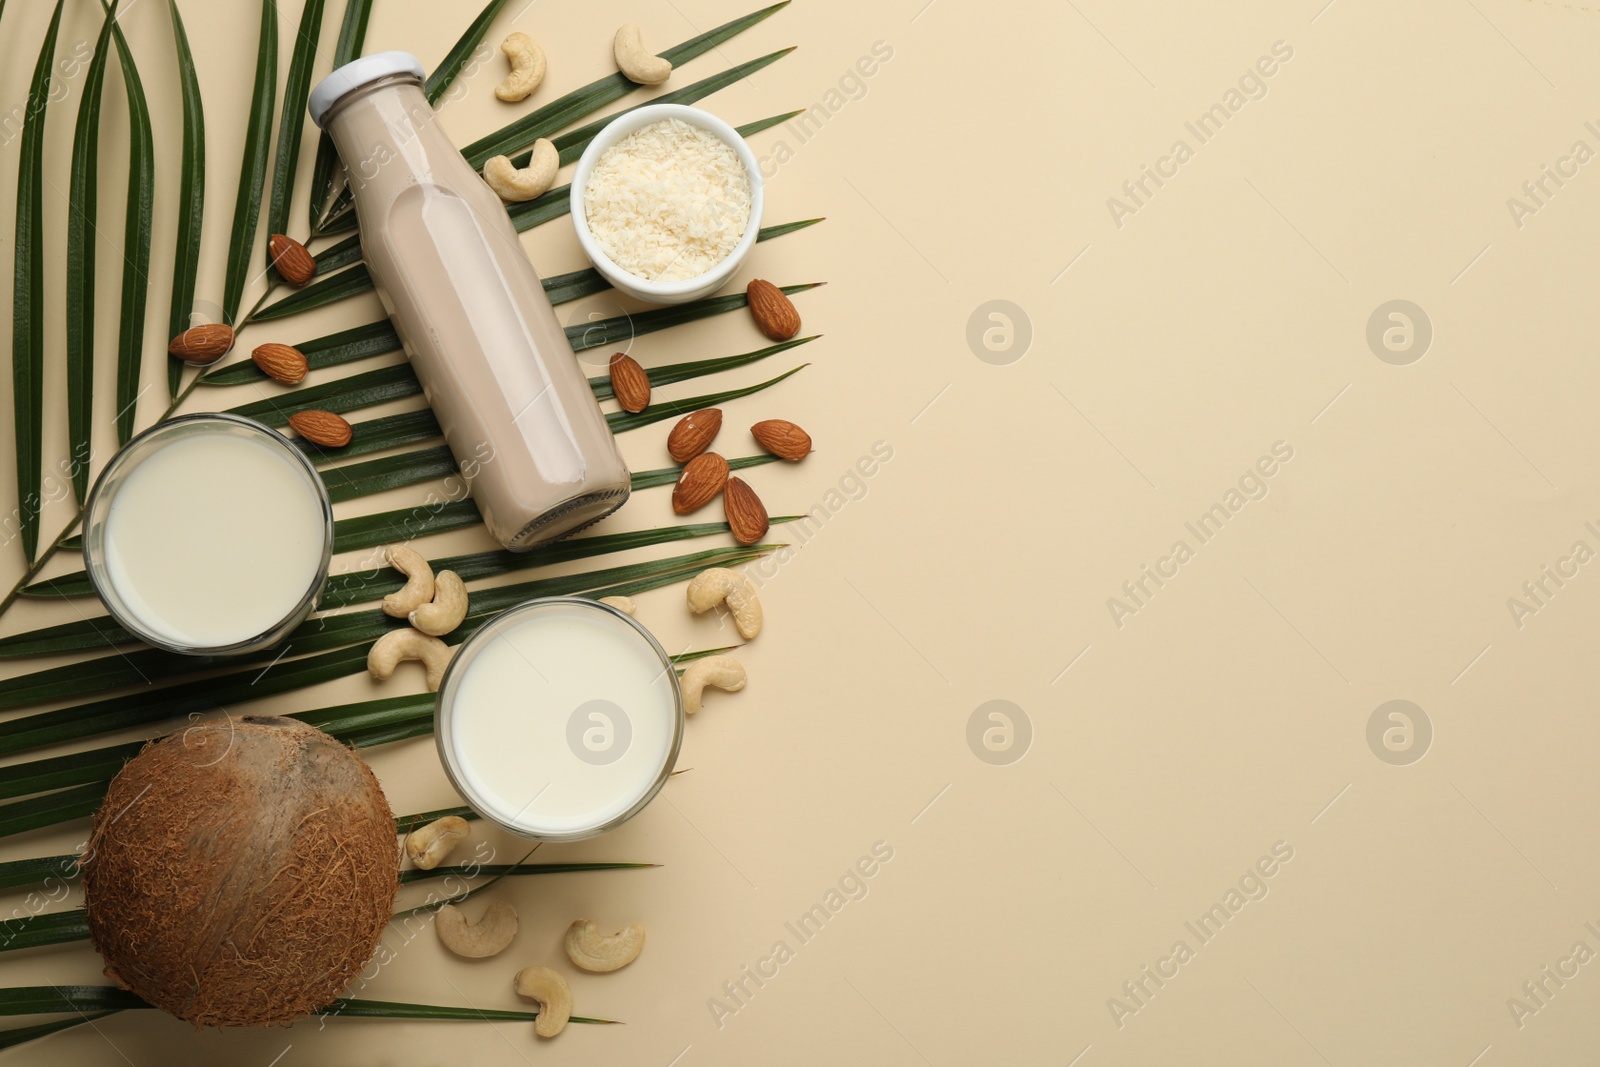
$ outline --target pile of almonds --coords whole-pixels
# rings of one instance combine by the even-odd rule
[[[675,514],[686,515],[698,510],[722,495],[726,519],[737,542],[752,545],[766,535],[770,524],[767,510],[753,489],[743,479],[731,476],[729,463],[721,454],[709,450],[722,425],[722,411],[712,407],[686,415],[672,428],[667,441],[668,453],[683,467],[671,498]],[[642,412],[649,404],[651,389],[648,374],[638,362],[624,353],[615,353],[610,362],[610,380],[619,405],[627,412]],[[811,452],[811,438],[800,426],[786,420],[767,420],[751,426],[751,433],[765,450],[781,459],[798,462]]]
[[[675,425],[668,438],[668,451],[683,467],[671,499],[675,514],[686,515],[702,508],[722,493],[726,519],[737,542],[752,545],[767,533],[770,516],[754,490],[741,478],[731,477],[727,459],[709,449],[722,424],[722,410],[712,407],[688,414]],[[751,427],[752,436],[767,452],[796,463],[811,452],[811,438],[801,427],[789,421],[776,419],[759,422]]]
[[[202,323],[185,330],[165,345],[167,354],[193,366],[209,366],[234,350],[234,329],[226,323]],[[316,408],[291,414],[289,428],[311,443],[326,448],[344,448],[354,436],[354,431],[344,416]],[[291,345],[271,342],[257,347],[249,356],[266,377],[290,386],[299,386],[311,369],[305,353]],[[317,275],[317,261],[297,239],[274,233],[267,244],[267,254],[279,277],[297,288],[304,285]]]
[[[675,514],[690,515],[722,494],[726,519],[737,542],[752,545],[766,534],[770,525],[768,512],[754,490],[743,479],[730,476],[730,465],[722,455],[708,451],[722,424],[722,410],[710,407],[684,416],[668,435],[667,448],[674,461],[683,466],[671,500]],[[774,341],[785,341],[797,335],[802,324],[797,310],[785,292],[766,280],[756,279],[746,289],[747,305],[760,332]],[[610,384],[621,409],[631,413],[641,412],[650,404],[651,384],[647,371],[628,354],[615,353],[609,362]],[[750,431],[762,448],[784,460],[798,462],[811,452],[811,437],[792,421],[773,419],[753,424]]]
[[[170,340],[168,350],[170,355],[192,366],[203,367],[216,362],[234,348],[235,330],[225,323],[207,323],[190,327]],[[290,415],[289,426],[304,439],[324,448],[340,448],[350,444],[354,429],[343,417],[331,411],[312,409]],[[291,286],[299,287],[309,283],[316,274],[317,263],[303,244],[283,234],[272,234],[268,243],[269,258],[280,277]],[[283,384],[294,385],[303,381],[309,372],[308,360],[302,352],[290,345],[279,343],[265,343],[254,349],[251,359],[265,375]]]

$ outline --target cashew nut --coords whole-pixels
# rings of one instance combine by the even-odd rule
[[[736,660],[728,656],[713,656],[690,662],[680,680],[686,714],[693,714],[700,710],[703,691],[708,685],[732,693],[745,687],[747,677],[744,667]]]
[[[615,934],[605,935],[598,933],[595,922],[585,919],[573,921],[565,936],[565,950],[573,964],[586,971],[604,973],[617,970],[631,962],[640,954],[645,940],[645,930],[640,924],[631,924]]]
[[[390,678],[399,663],[408,660],[418,660],[426,667],[426,681],[429,692],[436,692],[441,684],[444,672],[452,657],[452,649],[438,638],[409,628],[392,630],[377,640],[369,652],[367,663],[370,674],[379,681]]]
[[[391,545],[386,548],[386,559],[390,566],[408,576],[408,581],[401,590],[384,598],[381,606],[384,613],[397,618],[405,618],[413,610],[430,601],[434,594],[434,576],[430,565],[420,554],[403,545]]]
[[[614,54],[617,65],[621,73],[633,82],[648,85],[660,84],[668,79],[673,69],[671,62],[649,52],[643,44],[641,29],[638,24],[629,22],[618,30],[614,40]]]
[[[630,597],[622,596],[608,596],[599,599],[599,603],[605,604],[618,610],[631,617],[635,616],[635,605]]]
[[[552,186],[560,166],[559,152],[550,140],[541,137],[533,145],[528,166],[517,170],[507,156],[494,156],[485,163],[483,173],[484,179],[494,192],[504,200],[512,202],[528,201],[548,191]]]
[[[514,978],[514,989],[518,995],[536,1001],[540,1009],[533,1028],[539,1037],[554,1037],[562,1031],[570,1018],[572,1007],[572,992],[566,980],[558,973],[547,967],[534,966],[521,969]]]
[[[416,608],[409,613],[410,622],[418,630],[427,635],[441,637],[451,632],[462,624],[468,609],[468,594],[462,579],[454,571],[442,570],[434,578],[434,593],[431,601]]]
[[[488,958],[496,955],[508,947],[518,931],[517,911],[507,903],[497,901],[488,905],[480,919],[474,923],[469,923],[462,912],[453,905],[448,904],[439,909],[435,919],[435,927],[442,944],[454,954],[467,958]]]
[[[700,573],[688,584],[686,596],[689,608],[694,614],[701,614],[721,603],[725,602],[741,635],[748,640],[758,635],[762,627],[763,615],[754,587],[741,573],[725,568],[711,568]]]
[[[547,67],[546,58],[542,49],[526,33],[514,32],[502,41],[501,48],[510,62],[512,71],[495,90],[495,95],[502,101],[519,102],[531,94],[543,80]]]
[[[467,838],[470,832],[470,826],[466,820],[457,816],[446,816],[411,831],[406,837],[405,852],[419,870],[434,870],[459,843]]]

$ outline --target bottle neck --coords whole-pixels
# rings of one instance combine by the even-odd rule
[[[434,175],[441,160],[460,160],[458,154],[437,123],[437,114],[428,102],[418,79],[403,73],[378,79],[353,91],[336,101],[324,122],[345,167],[350,186],[358,198],[366,188],[392,183],[400,185]]]
[[[420,90],[421,82],[411,74],[399,73],[382,77],[366,83],[346,93],[334,101],[322,118],[322,127],[332,135],[336,134],[334,128],[340,114],[353,105],[376,94],[409,86]]]

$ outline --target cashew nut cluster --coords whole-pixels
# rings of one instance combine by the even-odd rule
[[[446,816],[410,831],[405,840],[405,852],[419,870],[433,870],[445,859],[454,848],[470,834],[470,826],[466,820],[457,816]]]
[[[382,603],[384,613],[397,618],[406,618],[412,611],[431,600],[434,595],[434,575],[428,562],[417,552],[403,545],[391,545],[386,548],[385,556],[390,566],[406,575],[409,581],[397,592],[385,597]]]
[[[744,666],[730,656],[712,656],[690,662],[680,680],[686,714],[694,714],[701,708],[703,691],[709,686],[729,692],[737,692],[745,687],[747,677]]]
[[[645,938],[644,928],[638,924],[631,924],[615,934],[600,934],[593,920],[581,919],[573,922],[565,935],[565,949],[571,962],[582,970],[598,973],[605,973],[617,970],[632,962],[641,952]]]
[[[490,904],[477,922],[469,922],[462,911],[449,903],[440,908],[435,918],[435,928],[442,944],[453,953],[462,957],[475,959],[492,957],[505,950],[516,936],[519,924],[516,910],[507,903],[497,901]]]
[[[741,573],[725,568],[710,568],[695,576],[688,585],[686,596],[689,609],[696,614],[700,614],[725,602],[741,635],[747,640],[756,637],[762,628],[763,613],[753,585]]]
[[[571,1016],[572,1006],[572,992],[566,980],[558,973],[547,967],[533,966],[524,968],[514,977],[514,990],[518,995],[536,1001],[540,1009],[534,1025],[535,1033],[542,1038],[554,1037],[564,1029]]]
[[[414,660],[422,663],[426,669],[426,682],[429,692],[436,692],[441,684],[445,670],[453,655],[452,649],[437,637],[430,636],[409,628],[392,630],[377,640],[369,652],[367,662],[369,673],[377,680],[388,680],[401,662]]]
[[[669,78],[673,68],[671,62],[649,52],[643,43],[641,29],[638,24],[629,22],[618,29],[614,39],[614,55],[619,71],[630,80],[638,84],[653,85],[663,83]]]
[[[441,637],[454,631],[465,620],[469,602],[468,594],[463,580],[454,571],[442,570],[434,578],[434,589],[431,601],[415,608],[409,614],[409,619],[413,627],[427,635]]]
[[[507,156],[494,156],[484,164],[483,177],[492,190],[505,201],[520,202],[531,200],[548,191],[553,185],[560,166],[559,152],[549,139],[541,138],[534,143],[528,165],[518,170]]]
[[[547,67],[546,57],[542,49],[526,33],[514,32],[505,38],[500,47],[511,64],[511,72],[494,91],[499,100],[510,102],[519,102],[531,94],[543,80]]]
[[[633,600],[626,596],[607,596],[599,599],[599,603],[605,604],[631,617],[635,616],[636,612]]]

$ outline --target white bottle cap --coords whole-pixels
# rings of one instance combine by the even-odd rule
[[[353,90],[382,78],[400,74],[409,74],[419,79],[424,79],[424,70],[419,60],[411,54],[403,51],[387,51],[359,58],[332,71],[310,91],[308,109],[311,118],[320,127],[329,108],[338,100]]]

